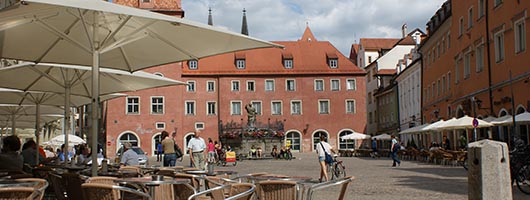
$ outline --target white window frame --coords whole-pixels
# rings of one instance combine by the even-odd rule
[[[246,83],[246,91],[250,92],[254,92],[256,87],[256,84],[254,80],[247,80]]]
[[[355,99],[346,99],[345,102],[345,112],[348,114],[355,114],[356,112],[356,103]],[[353,105],[352,109],[349,105],[349,104],[351,101]]]
[[[314,91],[324,91],[325,85],[324,80],[322,79],[315,79],[314,82]],[[322,85],[320,90],[318,87],[318,83],[322,83],[320,84]]]
[[[140,113],[140,97],[138,96],[129,96],[127,97],[126,98],[126,110],[125,108],[126,115],[139,115]],[[131,106],[133,106],[133,110],[134,108],[135,104],[137,108],[137,112],[129,112],[129,108],[128,110],[129,104],[129,99],[137,99],[137,103],[132,103]]]
[[[209,92],[215,92],[216,88],[216,86],[215,81],[209,80],[211,81],[207,81],[206,84],[206,91]]]
[[[356,89],[356,79],[348,79],[346,80],[347,84],[347,90],[351,90],[355,91]]]
[[[300,100],[291,100],[290,104],[291,110],[290,108],[291,112],[291,115],[302,115],[302,101]],[[298,109],[299,112],[295,112],[295,108],[294,110],[295,106],[294,107],[295,103],[298,103],[299,107],[299,111]]]
[[[467,29],[471,29],[473,26],[473,7],[470,7],[468,10],[468,20]]]
[[[184,114],[187,116],[192,116],[196,115],[196,101],[192,100],[186,100],[185,103]],[[188,110],[188,107],[189,103],[192,107],[191,106],[192,111]]]
[[[485,15],[485,0],[478,0],[478,4],[477,19],[479,19]]]
[[[206,104],[206,115],[209,116],[217,115],[217,102],[215,101],[207,101]],[[211,105],[213,105],[214,106],[213,111],[210,106]],[[211,112],[212,111],[214,112]]]
[[[230,101],[230,114],[233,115],[238,115],[238,116],[242,115],[242,101],[238,100],[232,100],[234,101]],[[233,110],[236,109],[235,104],[238,103],[239,103],[239,107],[238,109],[239,113],[233,112],[237,110]]]
[[[273,79],[266,79],[265,81],[264,88],[265,86],[265,91],[275,91],[275,80]],[[271,88],[268,88],[269,84],[270,83]]]
[[[232,80],[231,83],[231,91],[234,92],[239,92],[240,90],[240,81],[238,80]]]
[[[333,91],[340,91],[341,86],[340,81],[340,79],[331,79],[330,82],[330,90]],[[334,84],[332,83],[337,82],[337,88],[334,88]]]
[[[287,69],[292,69],[294,65],[294,63],[293,59],[285,59],[283,60],[284,68]]]
[[[150,102],[151,107],[150,105],[150,110],[152,115],[160,115],[164,114],[165,110],[164,102],[165,104],[164,96],[151,96],[150,99],[151,104]],[[156,113],[153,111],[153,107],[155,103],[153,103],[153,99],[155,99],[156,98],[161,98],[162,100],[161,107],[162,105],[162,112],[160,113]],[[156,104],[160,104],[158,101]]]
[[[286,86],[285,90],[288,91],[296,91],[296,83],[295,79],[286,79],[285,84],[285,88]],[[292,82],[292,88],[291,88],[289,83]]]
[[[257,115],[262,115],[263,110],[262,106],[264,104],[260,101],[252,101],[250,102],[255,110]]]
[[[236,68],[239,69],[245,69],[246,67],[246,63],[245,59],[236,59]]]
[[[461,37],[463,35],[464,31],[464,18],[462,17],[460,17],[458,27],[459,33],[458,37]]]
[[[505,46],[504,29],[502,29],[494,34],[494,44],[495,58],[495,62],[497,63],[502,62],[505,58]]]
[[[192,80],[188,81],[187,80],[186,91],[189,92],[195,92],[196,90],[196,81]]]
[[[159,130],[165,130],[166,125],[165,122],[156,122],[155,124],[155,128]],[[159,126],[160,124],[160,128]]]
[[[190,70],[194,70],[198,69],[198,61],[196,60],[189,60],[188,63],[188,67]]]
[[[319,114],[330,114],[330,100],[328,99],[319,99],[318,102],[318,108]],[[327,108],[325,109],[323,109],[322,104],[323,102],[327,102]]]
[[[469,78],[471,73],[471,50],[468,50],[464,55],[463,64],[464,68],[463,69],[463,78],[464,80]]]
[[[330,68],[334,69],[338,68],[338,59],[336,58],[332,58],[328,59],[328,64]]]
[[[526,49],[526,22],[525,24],[526,15],[520,19],[515,21],[514,24],[514,32],[515,40],[514,44],[515,48],[515,53],[517,54],[525,51]],[[519,31],[520,26],[518,25],[522,25],[522,32]]]
[[[196,122],[194,126],[195,126],[195,130],[204,130],[205,126],[205,123],[203,122]]]
[[[278,100],[272,100],[270,106],[271,104],[271,115],[282,115],[283,113],[283,108],[282,101]],[[279,102],[279,110],[280,108],[279,112],[276,112],[275,108],[276,110],[275,104],[276,106]]]
[[[484,64],[485,54],[484,53],[485,47],[483,42],[476,46],[475,52],[476,68],[476,72],[482,72],[484,69]]]

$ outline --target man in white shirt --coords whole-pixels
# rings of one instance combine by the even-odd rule
[[[189,154],[191,155],[190,158],[196,168],[203,170],[205,166],[205,154],[206,144],[203,138],[200,137],[200,131],[196,129],[194,136],[189,142],[187,146],[188,148]]]
[[[121,165],[128,166],[139,165],[139,157],[137,153],[132,149],[132,147],[131,143],[127,142],[125,143],[124,144],[124,151],[121,157],[120,164]]]

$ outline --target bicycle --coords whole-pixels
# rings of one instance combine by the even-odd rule
[[[333,155],[333,163],[329,164],[328,165],[328,174],[332,175],[331,176],[331,180],[333,180],[336,178],[341,178],[346,176],[345,166],[343,165],[343,161],[337,159],[338,155],[334,154],[336,155]]]
[[[526,194],[530,194],[530,146],[517,146],[514,150],[510,151],[510,172],[512,180],[512,183],[515,182],[520,191]]]

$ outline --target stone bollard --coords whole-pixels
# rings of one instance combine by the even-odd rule
[[[506,144],[507,143],[489,140],[481,140],[481,141],[470,143],[468,150],[468,164],[469,168],[468,173],[468,199],[473,200],[512,200],[512,191],[510,175],[509,160],[509,151]]]

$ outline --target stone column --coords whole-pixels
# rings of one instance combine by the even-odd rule
[[[509,160],[509,155],[507,143],[489,140],[481,140],[481,141],[470,143],[468,151],[468,164],[469,168],[468,175],[468,199],[473,200],[512,200],[512,191],[510,175]]]

